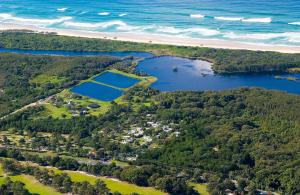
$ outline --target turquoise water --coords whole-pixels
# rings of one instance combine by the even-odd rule
[[[85,96],[103,101],[112,101],[119,97],[123,94],[123,91],[109,87],[102,85],[90,82],[86,82],[72,88],[71,90],[74,94],[75,93]]]
[[[74,29],[93,31],[146,33],[163,34],[175,36],[214,39],[222,39],[256,43],[291,45],[300,45],[300,0],[294,0],[190,0],[154,0],[150,1],[146,0],[133,0],[129,1],[113,0],[66,0],[62,1],[58,0],[1,0],[0,7],[0,24],[5,23],[26,24],[49,28]]]
[[[110,72],[106,72],[94,78],[95,81],[109,85],[114,86],[120,88],[127,88],[131,87],[136,84],[140,81],[139,79],[131,78],[123,75]]]

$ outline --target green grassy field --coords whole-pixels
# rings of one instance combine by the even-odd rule
[[[107,186],[112,192],[116,192],[117,191],[121,193],[121,194],[128,195],[132,193],[136,192],[142,195],[164,195],[166,194],[162,192],[155,189],[151,187],[140,187],[136,185],[121,181],[111,178],[102,177],[98,177],[79,172],[73,171],[62,171],[55,168],[46,168],[49,170],[53,170],[56,174],[66,173],[71,177],[72,181],[77,182],[81,182],[86,181],[92,184],[94,184],[97,179],[104,181]],[[37,193],[43,195],[58,195],[62,193],[56,192],[54,188],[47,186],[44,185],[38,182],[33,176],[27,175],[18,175],[16,176],[10,176],[13,182],[14,181],[20,181],[24,183],[26,188],[32,193]],[[0,165],[0,184],[2,184],[4,180],[2,167]]]
[[[210,195],[208,191],[207,190],[207,185],[203,184],[201,184],[190,182],[189,184],[191,187],[192,185],[194,189],[202,195]]]
[[[26,190],[27,188],[29,192],[38,194],[43,195],[61,195],[62,193],[57,192],[54,188],[44,185],[37,181],[33,176],[27,175],[18,175],[16,176],[10,176],[11,180],[14,181],[19,181],[25,184]]]
[[[50,76],[45,74],[42,74],[35,77],[35,78],[30,81],[30,83],[40,84],[44,84],[48,83],[57,84],[62,83],[66,80],[65,79],[64,77],[53,76]]]
[[[47,112],[47,114],[51,115],[54,118],[62,118],[62,116],[65,116],[65,118],[71,118],[72,116],[65,107],[57,107],[52,104],[48,103],[50,104],[45,104],[44,107],[46,108]]]
[[[73,171],[63,171],[56,169],[52,168],[51,170],[52,170],[56,173],[66,173],[71,177],[72,181],[79,182],[87,181],[91,183],[92,184],[94,184],[97,179],[99,179],[103,181],[112,192],[120,192],[121,194],[128,195],[132,193],[136,192],[142,195],[164,195],[167,193],[164,193],[151,187],[141,187],[136,185],[121,181],[111,178],[102,177],[98,177],[79,172]]]
[[[28,175],[17,175],[15,176],[9,176],[9,178],[13,181],[19,181],[25,184],[26,189],[30,192],[42,195],[61,195],[62,193],[57,192],[54,188],[44,185],[38,181],[32,176]],[[4,183],[5,179],[4,172],[0,163],[0,185],[2,185]]]
[[[4,179],[4,174],[1,163],[0,165],[0,184],[1,186],[4,182],[5,177]]]
[[[116,160],[111,160],[113,161],[111,162],[116,164],[116,166],[123,167],[129,166],[130,165],[126,162],[124,162]]]

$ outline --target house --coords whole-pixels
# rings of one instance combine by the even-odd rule
[[[167,133],[173,130],[173,129],[166,125],[165,124],[162,128],[164,132],[165,131]]]
[[[176,131],[175,133],[174,131],[175,136],[178,137],[180,133],[181,132]]]
[[[131,134],[135,136],[135,137],[139,137],[143,135],[144,133],[144,132],[141,127],[137,127],[133,129],[128,132],[128,134]]]
[[[158,122],[154,122],[151,121],[147,122],[147,124],[154,128],[157,128],[160,124]]]
[[[152,142],[152,138],[149,136],[143,136],[144,141],[148,143],[151,143]]]
[[[131,143],[135,140],[131,137],[129,136],[123,136],[123,140],[120,142],[123,144]]]

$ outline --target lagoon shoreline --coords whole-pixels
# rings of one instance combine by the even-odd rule
[[[300,53],[300,46],[274,45],[261,44],[247,43],[234,41],[215,39],[203,39],[197,38],[177,37],[166,35],[150,34],[146,34],[114,32],[96,32],[79,30],[63,29],[44,28],[40,27],[25,25],[19,25],[7,23],[8,24],[0,24],[0,31],[19,30],[25,30],[32,31],[38,33],[54,33],[58,35],[65,36],[104,39],[120,41],[127,41],[132,42],[154,44],[171,45],[180,46],[199,47],[203,47],[221,49],[243,50],[260,51],[270,51],[284,53]]]

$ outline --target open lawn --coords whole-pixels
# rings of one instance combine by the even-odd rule
[[[108,188],[113,192],[120,192],[121,194],[128,195],[132,193],[136,192],[142,195],[164,195],[166,194],[162,192],[155,189],[151,187],[140,187],[136,185],[127,183],[127,182],[120,181],[116,179],[103,177],[99,177],[76,171],[62,171],[54,168],[50,168],[56,173],[66,173],[71,177],[72,181],[79,182],[87,181],[91,183],[92,184],[94,184],[97,179],[104,181]]]
[[[25,184],[26,189],[27,189],[32,193],[36,193],[42,195],[61,195],[62,193],[57,192],[54,188],[44,185],[37,181],[33,176],[25,175],[18,175],[16,176],[10,176],[11,180],[14,181],[19,181]]]
[[[41,84],[39,85],[49,83],[55,84],[59,84],[65,81],[66,79],[63,77],[54,76],[50,76],[45,74],[42,74],[35,77],[35,78],[30,81],[30,83]]]
[[[9,176],[12,181],[19,181],[25,184],[26,189],[30,190],[29,191],[29,192],[38,194],[43,195],[61,195],[62,193],[57,192],[54,188],[44,185],[38,181],[32,176],[28,175],[17,175],[15,176]],[[5,179],[4,173],[1,163],[0,166],[0,185],[2,185],[4,183]]]
[[[54,118],[70,118],[73,116],[68,112],[67,108],[63,107],[57,107],[52,104],[49,103],[44,105],[46,109],[48,114],[52,116]]]
[[[116,164],[116,166],[123,167],[129,166],[130,165],[126,162],[124,162],[116,160],[111,160],[113,161],[111,162]]]
[[[83,181],[87,181],[93,184],[98,179],[100,179],[105,182],[107,186],[111,191],[115,192],[117,191],[123,194],[130,194],[136,192],[140,194],[147,195],[159,195],[164,194],[164,193],[149,187],[141,187],[125,182],[119,181],[115,179],[102,177],[97,177],[89,175],[83,174],[85,173],[81,173],[70,171],[65,171],[69,174],[73,181],[77,181],[79,182]]]
[[[201,184],[190,182],[189,185],[194,187],[194,189],[202,195],[209,195],[208,191],[207,190],[207,185],[203,184]]]

